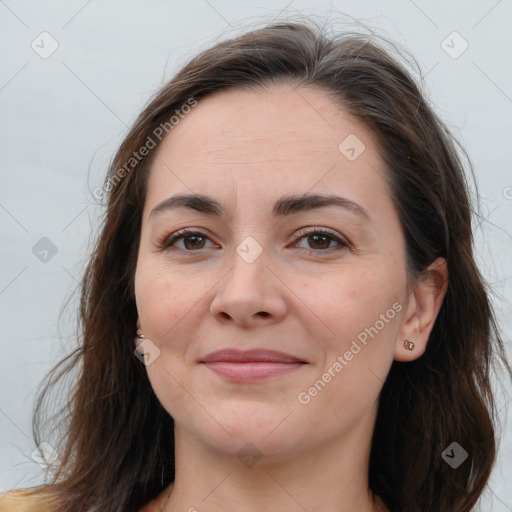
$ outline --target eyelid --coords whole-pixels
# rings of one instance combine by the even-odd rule
[[[183,228],[171,233],[166,233],[162,238],[158,240],[157,244],[160,249],[164,251],[173,248],[172,245],[174,243],[178,240],[190,236],[196,235],[200,235],[212,241],[210,235],[198,228]],[[193,251],[184,251],[187,252],[195,252]]]
[[[307,249],[303,249],[307,251],[320,254],[324,253],[326,254],[331,252],[334,250],[342,248],[351,248],[352,246],[348,239],[339,233],[329,228],[317,226],[309,226],[301,229],[295,232],[295,236],[297,243],[303,238],[308,235],[318,234],[322,235],[326,235],[338,243],[338,247],[321,250]]]
[[[331,236],[339,241],[349,244],[348,240],[342,235],[336,231],[329,228],[318,226],[307,226],[309,227],[302,228],[295,232],[295,236],[299,238],[305,235],[318,233],[322,234],[326,234]]]

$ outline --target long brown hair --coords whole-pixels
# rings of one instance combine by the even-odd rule
[[[367,125],[374,135],[387,168],[386,175],[405,235],[408,272],[417,279],[437,257],[447,258],[450,284],[423,356],[409,363],[394,361],[381,392],[370,457],[369,486],[393,512],[468,512],[473,508],[486,485],[495,459],[497,414],[490,373],[499,359],[511,376],[486,285],[476,265],[472,245],[472,203],[470,189],[459,149],[465,157],[467,169],[472,172],[469,158],[425,100],[420,87],[392,52],[372,38],[360,34],[328,35],[312,21],[299,22],[279,22],[220,43],[193,58],[150,100],[122,143],[109,168],[104,187],[107,197],[105,217],[81,284],[79,347],[52,371],[39,398],[34,421],[35,442],[47,440],[40,433],[44,411],[48,410],[50,389],[67,376],[73,375],[68,401],[55,417],[64,427],[59,449],[60,461],[51,483],[35,490],[32,503],[54,502],[47,509],[56,512],[136,512],[174,480],[173,420],[156,399],[144,367],[132,352],[137,315],[134,292],[134,281],[148,174],[154,149],[135,162],[132,155],[151,140],[160,126],[172,135],[171,117],[185,105],[226,88],[253,88],[281,82],[327,89],[340,106]],[[454,440],[470,455],[468,461],[455,470],[443,460],[442,453]]]

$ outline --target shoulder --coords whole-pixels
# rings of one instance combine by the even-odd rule
[[[20,490],[13,490],[9,491],[0,493],[0,512],[6,512],[15,511],[17,506],[16,502],[20,502],[19,501]]]
[[[48,495],[43,492],[26,489],[14,489],[9,491],[0,493],[0,512],[53,512],[58,509],[54,500],[48,499]]]
[[[15,510],[13,502],[16,494],[20,494],[18,490],[13,490],[9,491],[0,493],[0,512],[9,512]]]

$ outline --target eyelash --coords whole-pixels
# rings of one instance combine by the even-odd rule
[[[323,228],[321,229],[312,229],[308,230],[302,229],[297,233],[298,241],[308,236],[317,235],[323,235],[338,243],[338,247],[317,250],[313,249],[303,249],[307,252],[313,252],[317,254],[322,254],[343,249],[350,248],[349,242],[332,231]],[[178,250],[189,253],[200,252],[201,249],[196,250],[178,249],[172,246],[178,240],[193,236],[198,236],[202,238],[209,239],[204,233],[188,228],[184,228],[174,233],[170,236],[166,236],[158,242],[159,249],[163,251]]]

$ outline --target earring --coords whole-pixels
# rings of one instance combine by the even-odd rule
[[[144,336],[141,329],[139,327],[137,330],[137,335],[133,340],[135,347],[137,348],[143,340],[144,338]]]
[[[414,348],[415,344],[412,342],[408,340],[404,340],[404,345],[407,349],[412,351]]]

